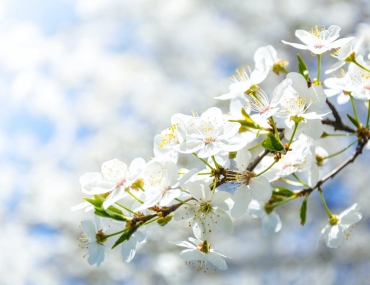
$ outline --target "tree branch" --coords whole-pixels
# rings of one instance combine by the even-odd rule
[[[349,127],[343,123],[341,118],[338,112],[333,104],[327,99],[326,98],[326,103],[329,107],[330,108],[335,119],[336,120],[324,119],[323,118],[322,123],[326,125],[330,125],[330,126],[334,127],[334,130],[339,130],[348,132],[353,133],[354,133],[357,131]]]

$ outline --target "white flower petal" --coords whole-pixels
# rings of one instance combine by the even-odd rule
[[[250,187],[253,198],[259,201],[266,202],[271,198],[272,193],[272,189],[270,184],[266,178],[262,176],[258,176],[260,177],[255,177],[250,180],[249,187]]]
[[[206,255],[206,259],[212,263],[217,269],[222,270],[226,270],[228,269],[227,265],[225,261],[221,256],[214,252],[209,252],[208,254],[204,254]]]
[[[234,202],[234,205],[232,209],[231,208],[231,213],[232,217],[237,218],[241,217],[246,211],[249,204],[251,200],[251,192],[249,188],[248,187],[243,185],[238,188],[234,194],[233,198]]]

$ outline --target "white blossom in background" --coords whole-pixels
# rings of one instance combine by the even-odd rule
[[[367,71],[352,63],[349,66],[348,71],[351,82],[351,88],[350,90],[353,97],[360,100],[369,100],[370,98],[370,72]],[[357,56],[356,60],[362,65],[366,68],[370,70],[370,65],[368,64],[364,61],[362,56]]]
[[[319,55],[325,53],[325,52],[334,48],[338,48],[346,44],[353,39],[353,37],[345,38],[337,40],[339,36],[339,32],[341,28],[335,25],[331,25],[328,29],[323,28],[319,30],[318,25],[309,32],[302,30],[296,30],[295,36],[299,38],[304,44],[299,44],[287,42],[283,40],[281,41],[285,44],[287,44],[299,49],[305,50],[309,50],[313,53]]]
[[[355,57],[364,39],[364,37],[362,34],[353,48],[352,49],[352,45],[349,42],[338,49],[334,52],[333,51],[332,56],[337,58],[338,62],[333,65],[326,71],[325,70],[325,74],[328,74],[340,68],[345,65],[347,61],[346,60],[348,57],[354,53]]]
[[[214,107],[209,109],[199,117],[193,117],[188,120],[187,125],[187,131],[186,142],[183,142],[180,146],[181,152],[186,153],[191,153],[198,152],[198,156],[202,158],[206,158],[224,151],[230,152],[239,150],[247,144],[241,137],[235,136],[238,132],[240,127],[240,123],[225,121],[220,109]]]
[[[144,181],[145,194],[144,192],[145,199],[143,197],[144,202],[141,206],[134,210],[136,211],[140,211],[156,205],[161,206],[167,206],[175,199],[180,197],[182,193],[181,187],[185,187],[185,183],[189,181],[198,171],[198,169],[193,169],[182,175],[178,174],[178,167],[173,161],[165,161],[151,160],[145,167],[141,176]]]
[[[282,227],[282,223],[278,214],[273,210],[269,213],[266,212],[265,208],[265,204],[260,202],[256,200],[252,200],[248,207],[247,211],[253,216],[261,220],[263,234],[264,236],[268,235],[269,231],[271,230],[275,232],[275,233],[280,231]]]
[[[88,248],[88,264],[92,265],[96,264],[98,268],[104,260],[105,256],[105,249],[112,247],[112,240],[104,238],[104,236],[107,231],[108,227],[104,226],[102,219],[96,216],[94,222],[90,220],[85,220],[81,222],[81,227],[84,233],[80,239],[82,243],[81,247],[85,247]]]
[[[121,248],[121,254],[123,261],[128,262],[130,262],[134,257],[136,253],[136,250],[138,245],[146,242],[147,236],[147,231],[146,227],[140,227],[135,233],[131,235],[130,239],[122,243]]]
[[[171,117],[171,127],[168,128],[162,131],[161,134],[156,135],[154,139],[154,147],[153,149],[155,157],[161,159],[174,161],[172,162],[177,163],[178,158],[180,149],[180,144],[186,140],[186,127],[188,119],[192,117],[181,114],[176,114]]]
[[[337,103],[341,105],[346,103],[350,101],[350,97],[348,94],[352,89],[352,83],[349,72],[344,73],[344,71],[335,77],[325,79],[324,82],[325,86],[329,89],[325,89],[324,91],[328,98],[337,95]]]
[[[324,239],[328,247],[332,248],[336,248],[340,246],[343,242],[350,235],[346,231],[350,229],[353,225],[360,221],[362,217],[362,213],[360,212],[361,208],[358,204],[355,204],[350,207],[337,216],[333,214],[333,218],[329,219],[329,223],[321,232],[320,237],[318,243],[322,239]]]
[[[126,188],[130,187],[138,178],[145,165],[144,159],[140,158],[135,158],[130,164],[129,169],[125,163],[116,159],[111,160],[104,163],[101,168],[101,173],[87,173],[80,177],[81,190],[85,193],[91,195],[98,194],[102,194],[110,192],[103,204],[104,209],[107,209],[109,206],[128,195],[126,191]]]
[[[242,95],[252,87],[256,86],[263,81],[264,81],[268,74],[269,70],[267,67],[264,59],[262,59],[256,63],[255,70],[251,71],[249,67],[247,67],[249,74],[244,67],[240,71],[236,69],[237,75],[231,76],[231,83],[229,87],[230,92],[214,98],[216,99],[223,100],[231,99],[239,95]]]
[[[263,176],[259,176],[257,177],[251,172],[246,169],[251,159],[251,153],[244,148],[237,152],[236,163],[238,171],[231,171],[226,175],[233,176],[229,179],[237,184],[237,189],[233,195],[234,205],[231,210],[231,214],[234,218],[238,218],[242,216],[247,210],[248,206],[252,199],[252,198],[263,202],[267,202],[270,198],[272,194],[272,189],[270,184],[267,179]]]
[[[213,194],[210,188],[202,181],[194,181],[188,183],[186,186],[190,193],[190,194],[195,200],[188,201],[177,210],[174,215],[175,220],[191,219],[190,225],[192,226],[195,237],[202,240],[206,240],[208,235],[212,233],[216,227],[227,233],[232,233],[234,228],[233,223],[226,211],[230,210],[233,204],[230,194],[224,191],[217,191]]]
[[[322,110],[326,99],[322,86],[312,86],[308,88],[306,79],[300,73],[291,72],[286,77],[292,80],[291,87],[285,89],[284,95],[281,101],[281,108],[275,115],[286,118],[285,123],[287,127],[285,130],[285,137],[290,138],[293,131],[294,122],[291,118],[296,117],[302,119],[303,121],[299,123],[296,133],[297,136],[303,132],[314,140],[320,138],[323,132],[323,127],[321,121],[322,118],[330,112]]]
[[[223,258],[227,257],[212,249],[208,243],[208,242],[193,238],[189,237],[189,241],[175,242],[176,245],[187,248],[180,253],[180,257],[188,262],[193,261],[197,262],[195,264],[197,267],[197,271],[200,271],[203,267],[205,271],[209,269],[207,262],[210,262],[215,267],[220,270],[224,270],[228,269],[227,264]]]

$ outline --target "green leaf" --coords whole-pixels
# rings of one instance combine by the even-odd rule
[[[107,218],[111,218],[104,210],[100,210],[96,208],[95,209],[94,214],[101,217]]]
[[[298,69],[299,73],[303,75],[308,82],[309,80],[309,72],[307,66],[304,61],[302,57],[298,54],[297,53],[298,63]]]
[[[266,149],[272,151],[274,151],[279,152],[284,151],[284,147],[281,143],[273,134],[269,133],[266,138],[262,143],[262,146]]]
[[[172,219],[174,215],[172,214],[170,215],[169,215],[165,217],[160,217],[157,221],[157,222],[160,226],[164,226],[168,224]]]
[[[347,116],[352,123],[352,124],[358,128],[360,128],[360,123],[354,118],[348,114],[347,115]]]
[[[102,203],[98,200],[93,199],[89,198],[84,198],[82,199],[90,203],[91,204],[95,207],[100,208],[102,205]]]
[[[277,187],[273,189],[273,194],[276,195],[286,197],[291,197],[295,195],[295,193],[289,189],[284,187]]]
[[[140,224],[136,224],[135,226],[131,227],[127,227],[123,234],[120,236],[112,247],[112,249],[114,248],[125,241],[130,239],[131,235],[135,233],[137,229],[142,225]]]
[[[307,203],[308,195],[304,198],[302,205],[300,209],[300,217],[301,221],[300,221],[302,226],[304,226],[306,222],[307,207]]]

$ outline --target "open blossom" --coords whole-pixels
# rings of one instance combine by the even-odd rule
[[[280,231],[282,227],[282,223],[278,214],[273,210],[267,212],[265,208],[265,204],[255,200],[252,200],[247,210],[250,214],[261,220],[262,226],[263,235],[266,236],[269,232],[271,230],[275,232],[276,232]]]
[[[188,153],[198,152],[198,156],[202,158],[209,157],[224,151],[230,152],[239,150],[247,144],[240,136],[235,136],[238,132],[241,124],[237,122],[228,122],[224,120],[220,109],[214,107],[209,109],[199,117],[194,117],[189,119],[187,125],[187,131],[186,142],[182,143],[180,147],[181,148],[181,152]]]
[[[319,172],[314,151],[313,145],[311,140],[305,136],[306,135],[301,134],[298,139],[293,142],[290,146],[290,150],[285,155],[281,155],[280,160],[276,163],[265,173],[262,175],[265,177],[271,182],[276,180],[281,177],[285,177],[292,174],[296,172],[308,171],[308,179],[307,183],[311,186],[315,186],[318,180]],[[273,163],[274,158],[270,156],[267,156],[263,158],[260,166],[256,170],[261,171]]]
[[[353,39],[353,37],[340,39],[338,41],[337,39],[339,36],[340,27],[335,25],[331,25],[327,30],[323,28],[319,30],[318,25],[310,31],[312,32],[308,32],[304,30],[296,30],[295,36],[299,38],[304,44],[299,44],[287,42],[283,40],[282,42],[286,44],[290,45],[296,48],[304,50],[309,50],[313,53],[319,55],[333,48],[338,48],[344,45]]]
[[[333,215],[333,217],[329,219],[329,223],[321,232],[319,242],[322,238],[326,241],[326,245],[331,248],[336,248],[342,244],[345,238],[347,238],[349,234],[345,232],[354,224],[360,221],[362,217],[362,213],[360,212],[361,208],[358,204],[354,204],[339,215]]]
[[[191,116],[180,114],[174,114],[171,119],[171,127],[164,130],[159,134],[154,137],[154,147],[153,149],[155,157],[165,160],[170,160],[177,164],[179,153],[180,144],[185,141],[186,137],[186,127],[187,121]]]
[[[231,77],[231,83],[229,87],[230,92],[214,98],[216,99],[223,100],[231,99],[239,95],[242,95],[252,87],[257,85],[263,81],[267,77],[269,69],[266,66],[265,61],[266,60],[262,59],[256,63],[256,69],[252,72],[248,66],[249,74],[243,67],[240,71],[236,69],[237,75]]]
[[[252,110],[258,112],[262,119],[266,119],[272,116],[279,110],[278,106],[283,95],[285,90],[291,85],[291,79],[285,79],[276,87],[270,100],[266,93],[262,89],[258,89],[255,93],[248,96],[248,104]]]
[[[88,248],[88,264],[92,265],[96,264],[98,268],[104,260],[105,256],[105,249],[111,247],[111,240],[105,238],[105,233],[107,229],[103,224],[100,217],[95,216],[95,222],[90,220],[86,220],[82,221],[81,226],[84,233],[80,239],[82,243],[81,247],[85,247]]]
[[[285,137],[290,138],[293,130],[294,122],[292,119],[296,118],[301,120],[296,133],[298,135],[303,132],[314,140],[320,138],[323,131],[323,127],[321,121],[322,117],[329,113],[328,111],[323,111],[321,110],[325,103],[326,98],[322,86],[312,86],[308,88],[305,78],[299,73],[292,72],[288,74],[287,78],[291,78],[292,82],[291,87],[285,89],[283,97],[280,102],[281,108],[275,115],[286,118],[285,122],[287,127],[285,130]]]
[[[234,202],[234,206],[231,210],[231,215],[235,218],[241,217],[245,213],[252,198],[263,202],[267,202],[270,198],[272,194],[272,189],[267,179],[263,176],[257,176],[251,172],[246,169],[251,159],[251,154],[245,148],[237,152],[236,161],[238,171],[231,171],[231,170],[226,173],[226,178],[229,182],[236,183],[238,188],[235,192],[233,198]]]
[[[104,209],[106,209],[111,205],[127,195],[126,188],[131,186],[138,178],[145,165],[144,159],[140,158],[136,158],[131,163],[129,169],[125,163],[116,159],[111,160],[104,163],[101,168],[101,173],[87,173],[80,177],[81,190],[85,193],[91,195],[109,193],[109,194],[103,204]]]
[[[190,242],[186,241],[179,242],[175,243],[176,245],[187,248],[180,253],[180,257],[187,261],[187,262],[192,261],[197,261],[197,271],[200,271],[203,267],[205,271],[209,268],[207,262],[210,262],[215,267],[220,270],[225,270],[228,268],[226,263],[222,257],[227,257],[218,252],[212,249],[210,244],[206,241],[203,241],[189,237]]]
[[[192,169],[183,175],[179,175],[177,165],[171,161],[165,161],[151,160],[145,167],[142,174],[142,177],[144,181],[145,193],[144,203],[134,211],[140,211],[156,205],[163,206],[168,206],[175,198],[179,198],[182,192],[181,187],[183,187],[188,180],[198,172],[198,169]]]
[[[130,236],[130,239],[122,243],[121,248],[121,254],[123,261],[127,262],[127,263],[131,261],[134,257],[136,253],[136,249],[138,245],[138,244],[145,243],[147,238],[147,232],[146,228],[140,227],[135,233]]]
[[[355,46],[352,49],[352,45],[349,42],[336,50],[332,54],[332,56],[337,58],[338,62],[331,66],[325,73],[326,74],[330,73],[340,68],[348,62],[348,57],[352,55],[354,52],[354,56],[355,56],[359,49],[364,39],[364,38],[363,34],[358,40]]]
[[[325,79],[324,82],[325,86],[329,89],[324,90],[327,97],[331,97],[337,95],[337,103],[341,105],[346,103],[350,101],[350,97],[348,94],[353,87],[349,72],[344,73],[343,69],[340,74],[335,77]]]
[[[276,50],[270,45],[268,46],[261,47],[255,52],[254,56],[254,60],[256,65],[263,63],[262,59],[264,59],[265,66],[270,70],[271,70],[277,74],[282,71],[284,70],[284,66],[288,66],[286,65],[290,64],[286,61],[278,58]]]
[[[227,233],[232,233],[234,227],[231,219],[225,211],[228,211],[232,205],[232,201],[229,193],[222,191],[217,191],[213,194],[209,186],[202,181],[195,181],[186,184],[191,196],[195,199],[187,202],[176,211],[174,216],[175,220],[187,219],[191,219],[190,225],[192,226],[195,237],[202,240],[207,239],[207,235],[214,231],[216,227]]]

